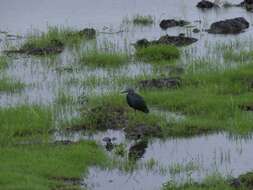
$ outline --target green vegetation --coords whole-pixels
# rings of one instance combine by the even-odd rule
[[[211,176],[207,176],[201,184],[193,182],[189,182],[185,184],[181,185],[178,185],[173,182],[168,182],[168,183],[164,185],[163,190],[232,190],[237,189],[229,185],[229,181],[228,183],[223,177],[218,174],[215,174]],[[242,187],[241,187],[240,190],[247,189]]]
[[[0,111],[1,122],[0,125],[1,131],[0,136],[0,140],[1,144],[12,143],[12,141],[15,141],[15,137],[31,137],[34,135],[47,135],[47,134],[52,127],[52,114],[48,109],[36,106],[28,106],[24,105],[22,106],[6,108],[1,108]]]
[[[0,92],[6,92],[11,93],[16,92],[22,90],[25,86],[25,84],[19,81],[14,80],[7,77],[3,77],[5,78],[0,79]]]
[[[28,36],[27,39],[20,49],[26,51],[30,51],[35,49],[39,49],[43,50],[46,54],[53,53],[58,53],[62,50],[65,45],[71,45],[78,44],[83,40],[86,38],[85,33],[81,31],[76,31],[72,29],[68,28],[58,27],[49,27],[47,32],[37,33],[33,33]],[[39,52],[35,52],[33,53],[37,53]]]
[[[253,58],[253,51],[241,51],[237,52],[233,50],[228,50],[226,51],[225,51],[223,56],[225,61],[243,62],[251,61]]]
[[[156,62],[159,61],[171,61],[171,60],[179,58],[180,54],[180,52],[175,46],[167,45],[151,45],[145,48],[137,48],[135,53],[136,57],[144,61]]]
[[[5,56],[0,56],[0,71],[4,69],[4,67],[5,69],[8,64],[7,60]]]
[[[0,189],[10,190],[12,189],[33,190],[35,189],[40,190],[65,189],[79,189],[78,185],[71,186],[71,180],[77,180],[77,184],[84,173],[87,172],[88,166],[96,164],[104,165],[106,158],[104,154],[94,142],[85,141],[80,143],[66,146],[67,145],[54,145],[50,144],[32,145],[21,145],[8,147],[1,147],[0,154],[1,154],[0,163]],[[64,184],[65,180],[70,182],[69,184]]]
[[[81,56],[81,62],[82,64],[86,64],[92,66],[100,66],[104,67],[109,66],[119,66],[127,62],[128,61],[128,57],[127,55],[123,53],[109,52],[102,52],[95,50],[91,50],[93,51],[84,52]]]
[[[132,20],[133,20],[133,24],[136,25],[150,25],[154,23],[154,18],[153,20],[152,16],[148,15],[135,15]]]
[[[61,189],[69,189],[67,188],[79,189],[79,185],[73,185],[64,181],[72,181],[78,183],[87,170],[88,166],[96,164],[105,165],[107,159],[102,150],[94,142],[88,141],[81,142],[68,145],[50,143],[49,138],[50,131],[53,127],[53,121],[52,112],[46,108],[35,106],[25,106],[5,108],[0,108],[0,115],[1,121],[0,126],[1,130],[0,137],[0,152],[1,156],[0,161],[0,188],[8,190],[15,189],[28,189],[48,190],[60,188]]]
[[[189,135],[205,133],[211,131],[218,131],[225,130],[231,132],[246,134],[253,130],[252,126],[253,122],[252,117],[252,113],[244,110],[242,105],[252,105],[252,100],[253,94],[251,88],[251,80],[253,76],[253,64],[244,66],[237,69],[233,69],[222,72],[213,72],[194,74],[193,73],[185,74],[182,79],[183,83],[181,87],[177,89],[153,91],[146,92],[145,96],[147,101],[154,106],[157,106],[163,109],[174,112],[178,112],[186,115],[186,119],[183,121],[176,124],[176,126],[169,128],[171,134],[178,135]]]

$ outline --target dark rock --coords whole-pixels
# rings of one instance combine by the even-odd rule
[[[163,78],[147,80],[143,80],[139,82],[139,85],[143,88],[174,88],[179,87],[181,83],[181,79],[176,77],[172,77],[168,78]]]
[[[244,7],[245,7],[247,11],[252,11],[253,9],[253,0],[244,0]]]
[[[181,27],[189,24],[190,23],[184,20],[166,19],[168,20],[163,19],[165,20],[163,20],[160,22],[160,26],[162,29],[166,29],[172,27],[180,26]]]
[[[124,130],[126,134],[126,138],[131,139],[139,139],[143,137],[162,137],[162,131],[161,127],[157,126],[150,126],[142,124],[140,124],[133,127],[128,127],[124,129]]]
[[[96,30],[92,28],[86,28],[80,31],[79,32],[80,35],[84,36],[89,39],[94,39],[96,36]]]
[[[201,31],[197,28],[194,28],[193,31],[193,33],[199,33]]]
[[[146,47],[151,44],[150,43],[147,39],[141,39],[137,41],[135,45],[135,46],[141,48]]]
[[[142,158],[145,152],[147,147],[148,147],[148,141],[146,140],[140,140],[142,141],[138,142],[132,146],[130,147],[128,155],[129,160],[135,161],[136,160]]]
[[[238,18],[229,19],[221,21],[220,21],[213,23],[208,31],[209,33],[218,34],[236,34],[242,32],[243,32],[244,29],[249,28],[249,22],[245,19],[242,17],[236,17]]]
[[[198,41],[197,40],[196,38],[180,36],[172,36],[167,35],[160,37],[158,40],[153,42],[153,43],[164,44],[179,46],[184,46],[189,45]]]
[[[216,5],[216,4],[206,0],[202,0],[196,5],[198,8],[205,9],[209,9],[214,7],[218,7],[218,5]]]

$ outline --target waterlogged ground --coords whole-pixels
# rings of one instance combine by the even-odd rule
[[[69,177],[83,176],[77,184],[82,188],[91,190],[144,189],[148,190],[161,189],[162,185],[170,181],[178,183],[195,181],[200,182],[208,176],[219,173],[224,177],[230,176],[237,177],[242,174],[253,170],[253,158],[251,133],[247,131],[243,136],[236,134],[239,130],[230,130],[234,133],[222,132],[229,129],[228,125],[234,126],[237,121],[233,117],[228,119],[226,126],[217,132],[209,134],[193,136],[177,134],[174,130],[163,139],[157,138],[150,139],[143,155],[132,167],[127,161],[128,149],[138,141],[126,139],[123,130],[108,130],[104,132],[91,132],[84,130],[62,132],[62,127],[72,127],[74,118],[79,121],[83,116],[83,109],[89,109],[89,100],[95,97],[99,98],[113,94],[112,98],[125,88],[131,86],[138,89],[137,83],[139,79],[149,79],[164,76],[168,77],[175,75],[176,71],[187,70],[206,73],[219,70],[225,71],[246,64],[250,60],[226,56],[230,52],[252,51],[252,27],[237,35],[213,35],[205,32],[214,21],[241,16],[253,24],[253,14],[240,7],[224,8],[203,11],[196,8],[197,0],[160,0],[155,2],[151,0],[105,1],[95,1],[81,0],[70,2],[66,0],[44,1],[32,0],[20,1],[16,0],[11,3],[6,0],[2,0],[0,10],[0,46],[2,51],[14,46],[19,47],[26,39],[29,34],[35,31],[47,31],[48,26],[65,26],[80,30],[87,27],[95,28],[98,34],[96,39],[81,42],[76,48],[67,47],[60,55],[39,57],[19,54],[8,55],[8,67],[0,72],[0,78],[9,77],[12,81],[21,82],[12,90],[0,90],[0,103],[1,109],[12,109],[21,105],[45,107],[51,111],[52,123],[44,125],[51,126],[49,141],[69,141],[77,143],[73,152],[61,153],[58,149],[56,157],[67,156],[66,163],[71,165],[71,157],[79,156],[80,160],[74,160],[77,165],[83,162],[81,158],[93,159],[97,154],[104,159],[100,151],[104,150],[105,154],[116,163],[109,167],[102,164],[100,159],[93,162],[87,161],[87,166],[82,170],[78,167],[79,173],[65,175]],[[140,39],[156,40],[164,34],[177,35],[184,32],[188,36],[197,38],[198,42],[186,47],[180,48],[181,56],[175,63],[157,65],[153,63],[140,61],[133,58],[135,50],[133,43]],[[130,57],[125,64],[115,67],[105,67],[85,65],[80,63],[80,54],[95,46],[100,51],[125,53]],[[189,114],[186,109],[178,110],[163,109],[162,104],[152,100],[152,96],[147,98],[151,111],[150,117],[160,117],[164,119],[161,123],[176,124],[187,121]],[[192,23],[188,26],[171,28],[165,31],[159,28],[160,20],[170,18],[187,20]],[[113,145],[123,144],[126,152],[123,158],[105,150],[104,137],[115,138]],[[136,14],[143,15],[151,15],[155,22],[148,26],[141,26],[135,25],[130,21]],[[40,115],[35,111],[28,112],[26,122],[33,127],[32,117],[38,119]],[[82,146],[89,150],[96,149],[100,150],[91,155],[81,154]],[[114,104],[120,100],[126,108],[125,96],[118,96]],[[53,174],[63,176],[68,172],[68,168]],[[137,119],[141,118],[142,122],[148,120],[148,116],[144,116],[137,113]],[[23,143],[30,140],[26,135],[21,135]],[[249,92],[243,100],[249,101],[252,96]],[[193,28],[200,28],[200,33],[192,33]],[[89,144],[91,139],[95,141],[98,145]],[[36,142],[45,142],[36,136]],[[82,140],[89,145],[77,144]],[[19,112],[10,112],[14,115],[25,112]],[[231,104],[237,101],[231,97]],[[18,145],[19,139],[12,139]],[[253,115],[249,113],[245,117],[249,118]],[[208,121],[204,123],[208,126],[212,124]],[[45,182],[41,182],[41,187],[45,186]],[[148,90],[142,93],[149,95]],[[41,120],[50,118],[43,116]],[[13,121],[15,117],[5,121]],[[238,0],[230,3],[240,3]],[[50,161],[48,167],[54,163]],[[50,153],[51,150],[44,150]],[[62,161],[57,163],[64,164]]]

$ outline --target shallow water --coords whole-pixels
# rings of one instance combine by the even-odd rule
[[[129,172],[115,168],[116,169],[104,169],[93,167],[89,169],[89,175],[83,179],[88,188],[93,190],[112,189],[110,190],[125,189],[127,190],[132,189],[144,189],[148,190],[159,189],[162,185],[170,180],[181,183],[185,182],[189,180],[200,181],[208,175],[219,173],[226,177],[228,176],[232,176],[236,177],[241,174],[253,170],[253,161],[253,140],[250,136],[244,138],[235,136],[225,133],[219,133],[217,134],[206,135],[187,138],[169,138],[164,140],[158,139],[152,139],[148,144],[148,146],[143,156],[136,164],[136,169]],[[85,133],[76,132],[67,135],[61,134],[56,134],[56,140],[67,140],[78,141],[82,139],[94,140],[105,147],[105,143],[102,138],[106,137],[115,138],[112,144],[117,144],[124,143],[127,149],[136,142],[129,140],[125,138],[124,132],[117,130],[109,130],[105,132],[99,132],[95,134],[84,132]],[[152,159],[153,166],[148,165]],[[110,153],[111,156],[115,159],[115,155]]]
[[[26,0],[22,2],[15,0],[10,3],[6,0],[1,1],[0,14],[1,18],[0,29],[9,33],[1,33],[0,39],[2,39],[1,45],[2,49],[6,49],[6,43],[19,44],[25,39],[6,36],[12,34],[20,36],[25,36],[34,30],[45,31],[49,25],[67,26],[79,29],[87,27],[93,27],[100,32],[97,38],[97,43],[100,48],[106,48],[110,44],[109,48],[119,51],[125,51],[132,52],[133,48],[132,43],[139,39],[144,38],[151,40],[156,39],[167,33],[171,35],[177,35],[182,32],[189,36],[199,38],[198,42],[184,49],[183,55],[180,61],[183,64],[187,64],[190,60],[200,56],[209,56],[216,57],[217,51],[214,50],[210,53],[217,43],[224,43],[233,40],[242,40],[251,41],[252,28],[239,35],[214,35],[203,32],[196,34],[192,33],[192,28],[184,27],[177,27],[169,29],[165,31],[161,30],[159,26],[160,19],[172,18],[184,19],[190,21],[192,26],[202,29],[207,29],[213,21],[240,16],[244,17],[251,23],[253,19],[252,14],[241,8],[216,9],[203,11],[196,8],[197,0],[182,0],[178,1],[170,0],[159,0],[155,2],[151,0],[146,1],[142,0],[118,1],[113,0],[107,1],[97,1],[79,0],[72,2],[65,0],[48,1]],[[57,70],[66,67],[72,68],[74,64],[78,64],[75,52],[64,51],[61,55],[52,60],[48,59],[26,58],[19,56],[12,60],[12,65],[8,70],[8,75],[25,83],[28,87],[19,94],[15,95],[3,94],[0,99],[1,106],[25,103],[52,104],[62,90],[70,88],[70,95],[76,97],[81,95],[104,94],[113,91],[119,91],[128,85],[126,81],[124,85],[120,86],[112,82],[108,85],[100,85],[88,87],[80,84],[76,85],[66,86],[67,81],[71,77],[81,81],[90,76],[95,76],[100,77],[112,74],[104,69],[97,70],[77,68],[78,72],[57,72]],[[129,75],[132,77],[142,74],[151,75],[154,73],[152,65],[146,65],[134,63],[113,71],[118,77]],[[155,19],[155,24],[147,27],[134,26],[130,23],[124,23],[124,20],[131,19],[135,14],[146,15],[152,15]],[[241,1],[230,1],[237,4]],[[118,31],[123,31],[118,33],[113,33]]]
[[[164,141],[157,139],[149,143],[147,150],[142,159],[137,164],[146,163],[151,159],[157,161],[157,165],[150,169],[147,165],[131,172],[125,172],[118,169],[109,170],[97,168],[96,167],[90,168],[88,177],[84,181],[87,185],[89,189],[97,190],[108,189],[114,190],[121,189],[130,190],[128,189],[149,190],[160,189],[162,185],[170,180],[182,183],[190,180],[199,181],[207,175],[211,175],[216,173],[220,173],[225,176],[237,176],[242,173],[250,171],[253,167],[252,158],[253,160],[253,151],[252,153],[253,140],[233,140],[226,134],[217,134],[211,135],[184,139],[168,139]],[[182,169],[178,169],[179,166]]]
[[[156,39],[165,34],[176,35],[182,33],[199,39],[197,43],[182,49],[182,58],[178,61],[180,65],[185,65],[193,59],[201,57],[214,59],[219,56],[219,50],[216,46],[241,40],[247,42],[238,45],[237,49],[252,48],[252,27],[239,35],[212,35],[203,31],[197,34],[192,33],[193,28],[185,27],[176,27],[164,31],[160,29],[159,22],[163,19],[175,18],[190,21],[192,26],[203,30],[208,28],[212,22],[233,17],[243,16],[251,23],[253,23],[253,14],[241,8],[218,9],[202,11],[194,7],[199,0],[124,0],[120,1],[112,0],[78,0],[74,1],[64,0],[23,0],[12,0],[12,2],[1,0],[0,13],[0,30],[8,33],[0,33],[0,47],[3,51],[7,44],[19,44],[25,39],[7,36],[7,34],[17,34],[24,37],[34,30],[45,31],[49,25],[67,26],[79,29],[87,27],[93,27],[98,31],[97,44],[103,50],[109,43],[112,50],[133,52],[132,43],[141,38],[152,40]],[[164,141],[156,139],[150,142],[142,159],[137,163],[141,168],[130,173],[123,172],[118,169],[108,170],[103,170],[99,168],[90,168],[89,175],[84,181],[90,189],[98,190],[141,189],[149,190],[158,189],[166,182],[172,179],[181,182],[190,178],[198,181],[207,175],[217,171],[225,175],[231,175],[235,176],[253,169],[253,140],[240,138],[236,139],[224,133],[181,139],[168,139]],[[81,96],[100,95],[110,92],[118,92],[130,84],[126,80],[120,85],[115,82],[115,78],[126,77],[136,77],[144,75],[150,76],[156,74],[153,65],[133,62],[116,69],[110,70],[102,68],[80,67],[74,50],[67,50],[54,58],[40,58],[21,56],[15,56],[6,72],[8,76],[24,82],[27,86],[22,92],[13,94],[1,93],[0,100],[0,106],[14,106],[18,104],[35,104],[56,106],[58,96],[63,92],[77,99]],[[127,141],[123,132],[110,130],[105,133],[100,131],[96,134],[78,133],[63,134],[56,133],[54,139],[59,140],[70,140],[77,141],[83,139],[95,140],[100,144],[105,145],[102,139],[107,136],[117,138],[113,143],[126,143],[128,148],[135,142]],[[154,16],[155,24],[148,27],[141,27],[122,22],[127,17],[131,19],[135,14]],[[78,114],[75,104],[59,110],[59,118],[70,119]],[[82,85],[91,77],[108,80],[109,84],[98,84]],[[184,118],[170,113],[153,110],[155,114],[163,114],[166,118],[176,120]],[[154,168],[150,169],[145,164],[152,159],[156,162]],[[240,1],[235,0],[229,2],[240,3]],[[176,167],[181,168],[179,172]]]

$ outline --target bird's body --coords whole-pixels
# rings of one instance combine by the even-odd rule
[[[149,113],[149,110],[144,100],[141,96],[136,93],[135,93],[133,89],[129,89],[123,92],[127,92],[127,96],[126,97],[128,105],[134,109],[134,110],[138,110],[143,112],[145,113]]]

